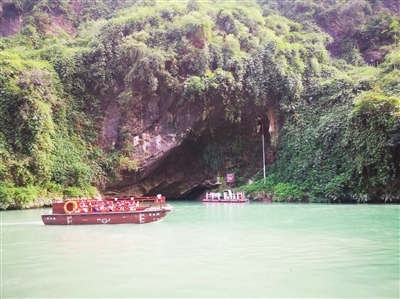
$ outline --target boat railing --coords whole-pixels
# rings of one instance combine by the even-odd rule
[[[78,213],[109,212],[123,212],[138,211],[145,210],[149,208],[157,208],[161,209],[167,207],[166,200],[165,196],[158,195],[160,196],[142,197],[133,197],[113,198],[109,198],[86,200],[72,200],[64,202],[54,203],[53,206],[53,213],[62,213],[62,211],[67,214]]]
[[[219,192],[213,193],[215,192],[207,192],[206,197],[208,199],[220,199],[221,197],[221,193]]]
[[[234,192],[231,190],[224,190],[223,193],[223,198],[222,195],[220,192],[207,192],[206,195],[206,199],[209,200],[218,200],[222,199],[227,200],[240,200],[245,199],[244,191]]]

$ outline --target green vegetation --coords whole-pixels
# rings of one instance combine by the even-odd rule
[[[277,162],[270,168],[265,187],[258,182],[258,189],[254,190],[248,186],[242,188],[252,194],[262,188],[275,200],[307,200],[311,202],[330,201],[345,201],[352,200],[360,202],[371,201],[399,201],[399,181],[400,159],[399,152],[400,96],[399,81],[392,76],[396,76],[396,70],[388,71],[394,63],[392,59],[398,55],[395,51],[380,68],[360,68],[347,73],[352,76],[338,77],[324,82],[296,104],[288,114],[285,130],[279,145]],[[274,184],[268,184],[273,178]]]
[[[325,201],[350,199],[361,201],[376,199],[385,201],[399,199],[400,153],[400,106],[398,17],[376,1],[357,0],[349,1],[267,0],[239,2],[190,0],[177,2],[140,0],[136,1],[110,0],[94,1],[4,0],[0,6],[2,10],[13,8],[24,17],[24,25],[20,32],[12,37],[0,39],[0,144],[0,208],[22,207],[36,198],[81,197],[92,196],[96,187],[102,189],[108,180],[117,177],[121,171],[137,171],[144,156],[140,156],[131,145],[132,136],[138,133],[129,122],[134,112],[156,96],[178,99],[178,106],[190,102],[213,111],[224,111],[225,120],[239,124],[247,107],[256,105],[261,110],[276,109],[285,121],[279,140],[270,139],[272,146],[277,146],[277,162],[269,168],[269,178],[245,187],[251,193],[263,192],[278,201],[291,200]],[[113,148],[103,148],[99,142],[104,109],[111,103],[124,108],[119,141]],[[225,152],[242,150],[236,143],[225,150],[210,142],[203,154],[205,162],[216,173],[228,162],[221,158]],[[390,53],[377,67],[367,66],[361,54],[371,51]],[[337,58],[331,59],[327,48],[334,40],[320,28],[332,29],[339,38],[336,44]]]

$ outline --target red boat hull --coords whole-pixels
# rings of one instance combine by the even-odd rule
[[[143,211],[121,212],[110,212],[104,213],[100,212],[86,213],[78,214],[80,213],[70,214],[45,214],[41,215],[42,220],[44,224],[49,225],[64,225],[107,224],[141,224],[159,221],[166,216],[169,210],[163,210],[159,210]]]

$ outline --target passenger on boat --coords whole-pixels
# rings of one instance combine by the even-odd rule
[[[105,205],[105,211],[110,211],[110,212],[114,210],[113,203],[111,202],[107,202]]]
[[[97,203],[95,202],[96,203],[92,204],[92,211],[96,212],[100,212],[100,209]]]
[[[79,209],[78,210],[79,213],[86,213],[88,210],[88,206],[86,202],[84,201],[80,201],[78,205]]]
[[[99,206],[100,212],[107,212],[108,210],[107,203],[104,203],[103,201],[99,203]]]
[[[124,211],[130,211],[131,209],[131,204],[129,200],[125,200],[124,202],[123,200],[122,209]]]
[[[114,210],[117,211],[121,211],[122,210],[122,206],[121,202],[116,202],[114,206]]]

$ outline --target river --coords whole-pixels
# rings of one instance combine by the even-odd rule
[[[40,217],[47,209],[1,212],[1,298],[251,298],[399,298],[399,205],[267,204],[256,203],[244,204],[206,204],[192,201],[170,202],[176,209],[160,222],[140,225],[47,226],[42,224]]]

